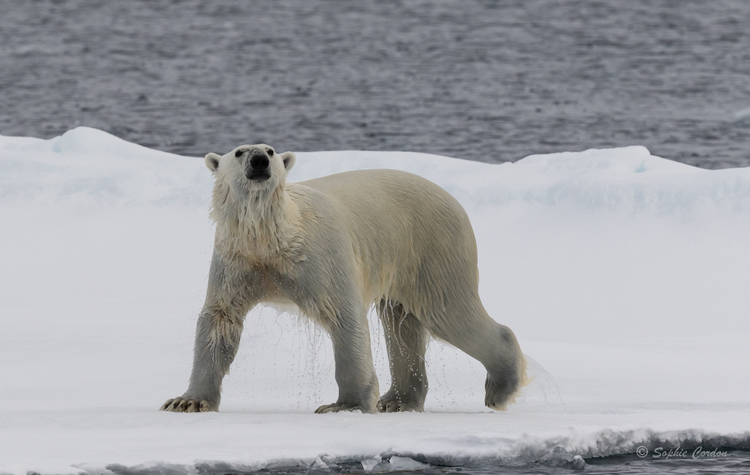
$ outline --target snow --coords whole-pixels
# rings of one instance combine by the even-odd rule
[[[302,317],[259,307],[248,316],[240,352],[225,382],[221,413],[181,414],[157,412],[162,402],[185,391],[190,369],[194,325],[203,300],[213,237],[208,208],[212,179],[201,158],[176,156],[135,145],[94,129],[80,127],[51,140],[0,136],[0,322],[0,473],[124,473],[157,467],[193,472],[212,468],[239,471],[287,464],[320,468],[345,460],[361,462],[364,471],[419,470],[427,463],[462,465],[478,463],[515,464],[547,460],[559,452],[583,458],[635,452],[638,446],[750,446],[750,317],[750,169],[703,170],[656,157],[639,147],[531,156],[513,164],[491,165],[426,154],[394,152],[300,152],[289,178],[292,182],[358,168],[396,168],[416,173],[443,186],[463,204],[472,219],[479,247],[481,296],[490,315],[513,329],[527,357],[533,381],[508,411],[496,414],[482,406],[484,371],[480,364],[443,343],[433,341],[428,352],[429,391],[425,414],[312,414],[314,408],[337,398],[329,338]],[[389,386],[385,345],[376,319],[371,319],[374,355],[382,392]]]

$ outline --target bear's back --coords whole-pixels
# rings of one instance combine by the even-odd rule
[[[442,224],[449,231],[457,232],[470,227],[468,216],[456,199],[439,186],[417,175],[402,171],[386,169],[376,169],[345,172],[297,183],[296,185],[311,188],[318,191],[337,204],[340,209],[352,218],[375,231],[384,232],[395,226],[410,228],[415,227],[424,229],[431,228],[436,224]]]
[[[311,189],[321,194],[337,208],[339,214],[346,218],[341,225],[350,229],[359,258],[367,267],[368,280],[390,281],[386,289],[371,289],[375,292],[396,290],[392,284],[397,288],[428,285],[434,290],[447,285],[455,285],[456,279],[476,289],[478,282],[476,243],[468,216],[457,200],[441,187],[419,176],[402,171],[378,169],[345,172],[290,185],[300,190]],[[412,288],[410,293],[424,293],[427,289]],[[420,278],[429,276],[429,283]]]

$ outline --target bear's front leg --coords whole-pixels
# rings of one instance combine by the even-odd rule
[[[221,385],[223,378],[228,372],[239,346],[245,316],[258,300],[261,287],[256,273],[252,271],[238,271],[238,265],[226,265],[223,259],[214,252],[211,265],[206,302],[198,320],[195,339],[193,366],[188,390],[182,396],[168,400],[161,406],[161,410],[173,412],[195,412],[218,411],[221,397]]]
[[[227,312],[204,310],[199,318],[196,331],[193,367],[188,390],[182,396],[169,400],[162,405],[161,410],[176,412],[197,412],[218,411],[221,396],[221,383],[223,378],[227,373],[239,346],[243,326],[242,319],[228,315]]]
[[[364,413],[376,413],[379,394],[378,380],[373,366],[369,330],[365,313],[352,311],[345,313],[336,319],[328,328],[333,344],[335,367],[335,378],[339,388],[339,396],[336,403],[321,406],[314,412],[323,413],[360,410]]]

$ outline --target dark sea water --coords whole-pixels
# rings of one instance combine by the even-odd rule
[[[586,1],[515,0],[499,1],[439,0],[325,2],[317,0],[203,1],[0,0],[0,135],[52,137],[78,125],[96,127],[142,145],[181,154],[202,155],[209,151],[224,153],[240,143],[268,142],[278,149],[302,151],[346,149],[421,151],[490,162],[514,161],[530,154],[638,144],[647,146],[653,154],[707,168],[750,166],[750,2],[743,0],[618,0]]]

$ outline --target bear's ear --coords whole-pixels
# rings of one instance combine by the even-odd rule
[[[212,153],[208,153],[204,158],[207,168],[212,172],[216,172],[217,168],[218,169],[220,157],[218,154]]]
[[[282,154],[281,153],[280,157],[282,160],[286,171],[289,172],[296,162],[296,156],[291,152],[286,152]]]

